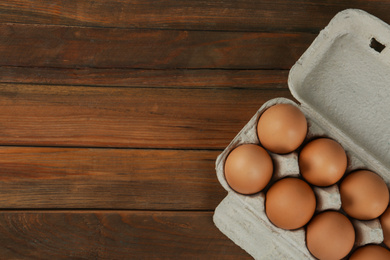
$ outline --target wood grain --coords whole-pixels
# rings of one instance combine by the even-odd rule
[[[39,25],[5,24],[0,24],[0,66],[54,67],[63,68],[88,67],[99,68],[133,68],[156,69],[196,68],[231,69],[289,69],[314,39],[315,35],[303,33],[288,33],[221,32],[166,30],[134,30],[128,29],[94,28]]]
[[[224,88],[202,89],[142,88],[53,86],[40,85],[0,84],[0,145],[64,146],[93,147],[183,148],[222,149],[226,146],[254,114],[263,103],[275,97],[285,97],[292,98],[290,92],[286,89],[274,90]]]
[[[220,232],[212,222],[212,211],[227,194],[216,178],[214,167],[215,159],[264,102],[276,97],[292,98],[287,86],[288,70],[307,48],[319,32],[338,11],[347,8],[362,8],[385,20],[390,22],[389,3],[382,1],[302,1],[294,2],[283,0],[203,0],[195,1],[173,0],[1,0],[0,5],[0,216],[0,259],[249,259],[248,255]]]
[[[0,212],[0,255],[4,259],[154,259],[251,259],[243,250],[236,246],[216,228],[212,222],[212,212],[140,212],[124,211],[122,212]]]
[[[213,210],[227,194],[218,182],[214,168],[219,151],[161,150],[98,149],[11,147],[0,147],[0,202],[1,208],[68,208],[91,209],[95,208],[108,209],[202,210]]]
[[[371,0],[343,1],[332,0],[324,1],[295,1],[292,5],[291,1],[281,0],[243,0],[239,1],[231,0],[204,0],[196,1],[174,0],[112,0],[108,1],[100,0],[70,0],[66,1],[56,0],[2,0],[0,4],[0,22],[71,25],[80,26],[88,26],[134,28],[149,28],[199,30],[259,31],[288,31],[317,32],[325,26],[336,13],[347,8],[357,8],[365,10],[386,21],[390,22],[390,3],[386,1]]]
[[[0,68],[0,82],[7,83],[24,83],[41,84],[64,85],[87,85],[107,87],[107,86],[136,87],[159,88],[159,87],[170,88],[246,88],[269,89],[276,89],[287,88],[287,82],[288,70],[219,70],[215,69],[209,70],[187,70],[189,69],[155,70],[119,69],[96,69],[92,68],[76,69],[43,68],[41,67],[10,67],[4,66]]]

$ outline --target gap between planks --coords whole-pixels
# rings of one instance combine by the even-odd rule
[[[109,209],[77,209],[71,208],[53,209],[31,208],[27,208],[23,209],[19,208],[0,208],[0,214],[14,213],[19,214],[65,214],[115,214],[119,213],[142,214],[154,214],[152,213],[164,214],[192,215],[197,214],[203,215],[205,214],[209,215],[214,213],[214,209],[208,209],[204,210],[196,209],[198,210],[188,209],[128,209],[115,208]]]

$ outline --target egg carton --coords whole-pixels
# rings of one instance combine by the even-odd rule
[[[215,224],[222,232],[256,259],[315,259],[308,250],[305,243],[305,227],[292,231],[279,228],[272,224],[266,216],[264,207],[265,193],[261,192],[253,195],[242,195],[231,189],[224,176],[224,163],[230,151],[242,144],[259,144],[256,128],[259,117],[266,109],[275,104],[286,103],[299,107],[305,115],[308,122],[308,134],[302,146],[316,137],[329,137],[339,142],[347,153],[348,161],[347,173],[359,169],[368,169],[380,175],[389,187],[390,177],[390,46],[390,30],[390,26],[373,16],[361,10],[349,9],[337,14],[290,70],[288,82],[289,88],[294,97],[299,101],[300,105],[288,99],[280,98],[272,99],[264,104],[218,157],[216,161],[217,178],[228,194],[216,208],[213,219]],[[368,244],[382,244],[383,234],[379,220],[361,221],[350,218],[355,228],[356,238],[354,248]],[[300,177],[298,162],[298,151],[286,155],[270,154],[274,163],[274,174],[266,190],[277,180],[287,176]],[[338,183],[329,187],[313,187],[317,201],[316,213],[328,210],[342,211]]]

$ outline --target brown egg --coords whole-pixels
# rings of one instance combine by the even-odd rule
[[[343,210],[351,217],[362,220],[370,220],[379,217],[387,208],[389,201],[389,192],[386,184],[380,176],[368,170],[359,170],[348,175],[342,182],[340,186],[340,194]]]
[[[277,104],[267,109],[260,117],[257,128],[258,137],[264,148],[274,153],[283,154],[289,153],[297,149],[305,139],[307,131],[307,122],[305,116],[300,110],[300,109],[290,104]]]
[[[390,208],[389,206],[385,212],[384,212],[380,218],[380,222],[382,227],[384,238],[384,244],[388,247],[390,247]]]
[[[368,245],[360,248],[353,253],[349,259],[352,260],[389,260],[390,258],[390,251],[378,245]]]
[[[316,206],[316,200],[315,195],[311,187],[307,183],[300,179],[296,178],[285,178],[278,181],[271,186],[266,195],[265,207],[267,216],[272,223],[278,227],[290,230],[302,227],[310,220],[314,213]]]
[[[309,250],[316,258],[324,260],[341,259],[349,254],[354,244],[355,238],[355,231],[353,226],[349,219],[341,213],[334,211],[326,211],[314,217],[308,225],[306,232],[306,243]]]
[[[332,139],[326,138],[319,138],[321,139],[316,139],[306,144],[300,153],[299,158],[299,165],[300,171],[305,180],[314,185],[319,186],[329,186],[334,184],[341,179],[345,172],[347,167],[347,156],[342,146]]]
[[[270,155],[260,146],[252,144],[244,144],[234,149],[228,156],[225,163],[225,177],[231,188],[240,193],[245,194],[253,194],[262,190],[269,182],[272,176],[273,170],[273,164]]]

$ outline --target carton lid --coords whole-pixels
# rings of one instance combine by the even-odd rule
[[[387,179],[390,175],[390,26],[377,18],[363,11],[354,9],[348,9],[337,14],[315,40],[290,71],[288,82],[290,90],[295,98],[301,103],[302,108],[314,118],[317,123],[327,128],[330,134],[348,150],[354,151],[355,155],[371,169]]]

